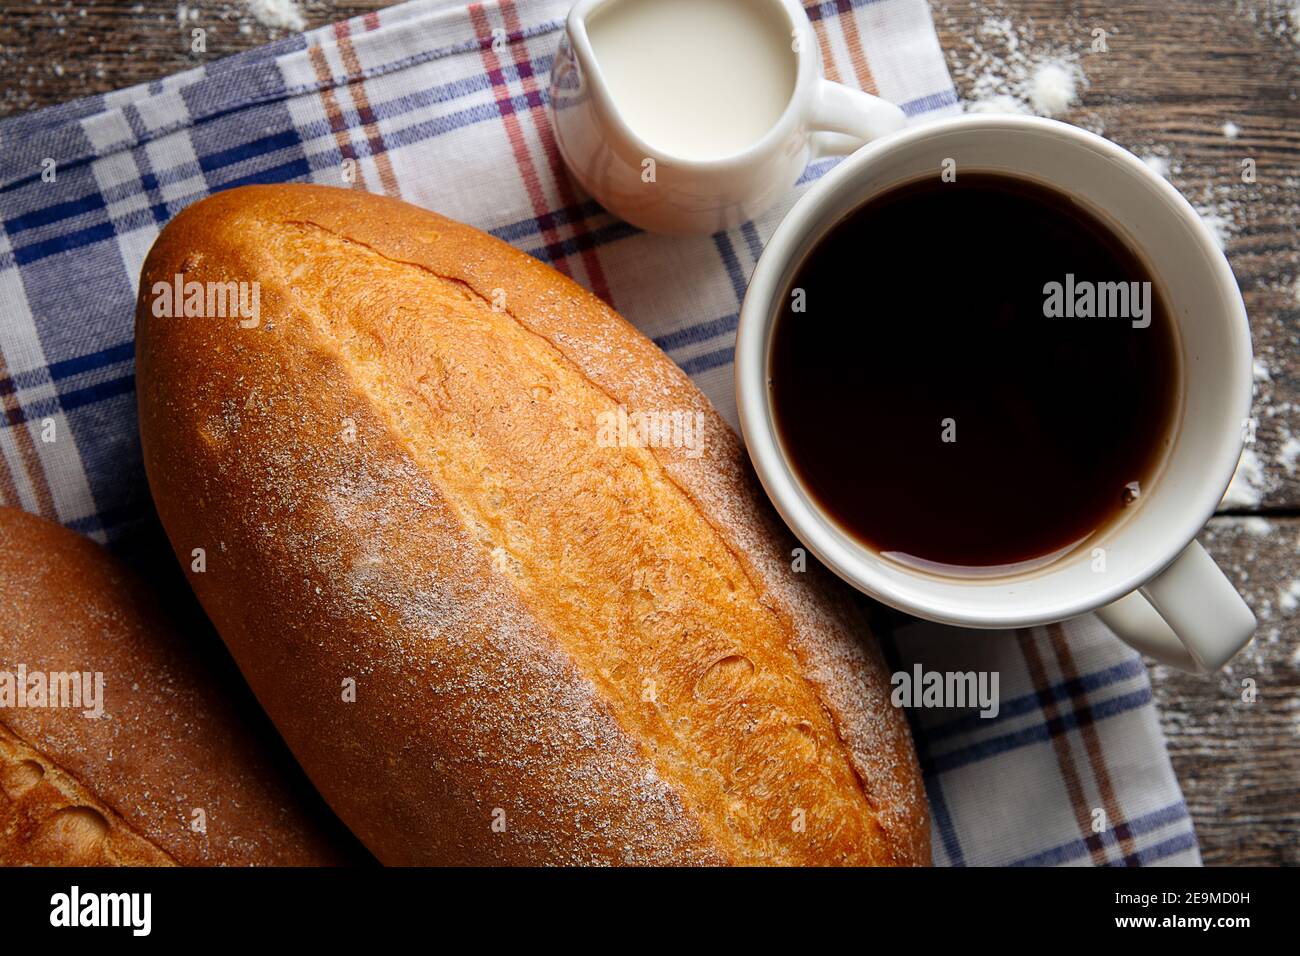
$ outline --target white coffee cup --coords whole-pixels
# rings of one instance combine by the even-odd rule
[[[552,70],[550,93],[553,123],[559,151],[580,185],[610,211],[647,231],[706,235],[753,219],[789,191],[811,159],[845,154],[875,138],[902,128],[906,117],[898,107],[873,95],[824,79],[817,37],[798,0],[580,0],[570,12]],[[717,93],[706,78],[693,75],[687,51],[694,42],[718,57],[734,54],[737,64],[757,63],[760,67],[743,74],[739,69],[715,75],[714,83],[732,82],[732,95],[745,95],[745,82],[766,83],[767,94],[788,97],[772,111],[772,121],[749,139],[720,154],[701,128],[699,148],[689,141],[658,145],[645,138],[658,99],[668,123],[685,121],[682,104],[669,101],[671,83],[693,82],[701,99]],[[601,32],[611,18],[644,13],[642,33],[621,44],[616,34],[600,49]],[[636,80],[646,86],[620,98],[610,83],[616,70],[638,69]],[[788,90],[773,91],[770,82],[775,73],[788,78]],[[732,115],[740,123],[750,116],[752,105],[738,104]],[[652,55],[657,62],[628,64],[617,59]],[[728,8],[735,6],[739,15],[726,23]]]
[[[1015,628],[1059,621],[1094,611],[1125,641],[1155,659],[1186,670],[1216,671],[1249,641],[1256,625],[1253,614],[1195,538],[1220,501],[1237,465],[1251,408],[1253,363],[1249,327],[1240,292],[1226,259],[1197,213],[1169,183],[1130,153],[1101,137],[1059,122],[1031,117],[980,115],[941,120],[883,139],[856,152],[815,184],[790,211],[768,243],[751,280],[740,316],[736,356],[737,401],[742,430],[755,468],[774,505],[802,541],[832,570],[863,592],[900,610],[937,622],[976,628]],[[955,160],[957,172],[996,171],[1045,183],[1081,201],[1139,250],[1167,296],[1181,351],[1181,406],[1172,446],[1154,482],[1143,488],[1140,500],[1097,539],[1035,571],[993,579],[944,576],[893,562],[858,542],[820,509],[787,461],[774,424],[768,375],[772,327],[795,269],[831,226],[871,197],[904,182],[940,173],[945,160]],[[863,295],[890,276],[872,276],[869,262],[863,262]],[[1092,548],[1105,550],[1104,570],[1098,571]],[[943,242],[943,222],[934,223],[937,245]],[[889,448],[881,448],[881,467],[888,467]]]

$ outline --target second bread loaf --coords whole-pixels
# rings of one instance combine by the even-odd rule
[[[0,866],[49,865],[332,866],[369,859],[314,792],[251,698],[212,634],[186,634],[143,580],[100,545],[52,522],[12,508],[0,507]]]

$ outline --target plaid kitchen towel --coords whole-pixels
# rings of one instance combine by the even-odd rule
[[[395,195],[489,231],[572,276],[610,302],[651,337],[690,374],[733,424],[732,357],[739,304],[763,243],[800,191],[834,164],[828,160],[809,168],[795,194],[756,222],[710,237],[685,239],[646,235],[611,216],[576,188],[562,167],[546,113],[547,80],[568,0],[504,0],[465,6],[438,0],[415,0],[156,82],[11,119],[0,124],[0,498],[113,544],[156,529],[138,446],[133,388],[133,309],[140,266],[160,227],[185,206],[216,191],[247,183],[306,181],[344,185],[342,169],[355,169],[355,187]],[[1166,753],[1143,664],[1094,619],[1009,634],[975,633],[915,622],[884,639],[893,669],[997,672],[1001,704],[995,718],[969,710],[916,710],[912,716],[933,810],[935,862],[947,864],[1132,864],[1200,862],[1192,827]],[[829,77],[880,93],[918,120],[960,110],[924,0],[839,0],[809,4]]]

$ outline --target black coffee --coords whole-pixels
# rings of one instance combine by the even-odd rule
[[[897,560],[957,572],[1034,562],[1079,545],[1105,527],[1146,488],[1167,451],[1178,406],[1179,372],[1175,331],[1157,286],[1139,256],[1093,214],[1056,190],[998,174],[960,173],[949,183],[936,176],[895,188],[856,209],[832,229],[799,266],[774,329],[770,355],[770,384],[778,432],[801,481],[824,510],[861,543]]]

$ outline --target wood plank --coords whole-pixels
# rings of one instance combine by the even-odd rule
[[[247,13],[247,5],[239,0],[217,3],[204,0],[49,0],[6,0],[0,23],[0,116],[36,109],[88,95],[104,93],[161,78],[245,50],[256,48],[287,33],[266,28]],[[332,0],[299,4],[309,29],[393,5],[391,0]],[[205,30],[206,53],[191,52],[191,30],[197,26]],[[181,6],[199,16],[180,22],[177,12]]]
[[[1254,609],[1260,625],[1254,642],[1218,675],[1203,677],[1176,672],[1156,664],[1149,668],[1168,749],[1199,837],[1206,864],[1300,865],[1300,641],[1300,574],[1295,557],[1300,549],[1300,518],[1214,518],[1200,539]],[[1242,698],[1252,684],[1256,695],[1252,703]]]

